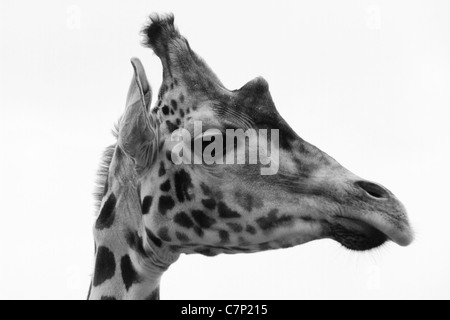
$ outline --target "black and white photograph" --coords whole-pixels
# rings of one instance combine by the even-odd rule
[[[279,316],[277,302],[307,300],[450,300],[450,212],[448,208],[450,143],[450,2],[445,0],[373,0],[263,1],[101,0],[0,1],[0,173],[1,225],[0,300],[161,300],[178,301],[167,315],[192,317]]]

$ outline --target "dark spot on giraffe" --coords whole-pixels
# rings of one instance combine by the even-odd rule
[[[175,181],[176,193],[177,197],[180,202],[184,202],[186,200],[190,201],[191,200],[191,196],[189,192],[189,190],[193,188],[191,177],[186,171],[182,170],[181,170],[176,173],[175,174]]]
[[[270,231],[278,227],[279,227],[292,224],[293,220],[293,217],[288,215],[279,215],[279,211],[276,209],[274,209],[265,217],[260,218],[256,220],[256,221],[260,228],[264,231]]]
[[[191,112],[190,108],[187,108],[186,113],[186,114],[190,114]]]
[[[221,240],[221,244],[225,244],[229,242],[230,238],[229,233],[227,231],[221,230],[219,232],[219,236]]]
[[[94,288],[102,284],[106,281],[112,278],[115,274],[116,266],[114,254],[107,248],[103,246],[100,246],[97,251],[94,276],[93,282]]]
[[[225,203],[221,202],[219,202],[218,209],[219,215],[221,218],[230,219],[235,218],[239,218],[242,216],[236,212],[230,209]]]
[[[173,89],[174,91],[174,83],[171,83],[170,87],[172,91]]]
[[[182,94],[181,93],[179,97],[180,103],[184,103],[185,99],[184,95]]]
[[[151,196],[146,196],[143,201],[142,206],[142,214],[144,214],[144,215],[149,213],[153,200],[153,197]]]
[[[169,235],[169,229],[166,227],[162,227],[158,232],[158,234],[157,234],[160,239],[166,242],[171,242],[172,240],[170,236]]]
[[[138,283],[141,281],[139,276],[134,267],[129,255],[126,255],[122,257],[121,262],[121,268],[122,278],[125,285],[127,292],[133,284]]]
[[[148,255],[147,254],[143,246],[143,242],[141,237],[139,236],[138,232],[134,231],[128,230],[125,234],[126,241],[130,248],[137,252],[138,252],[138,254],[144,257]]]
[[[249,193],[237,192],[235,194],[235,199],[236,201],[241,207],[250,212],[255,208],[259,209],[263,207],[263,201]]]
[[[290,150],[292,147],[292,143],[298,139],[294,131],[285,123],[281,123],[277,117],[271,116],[271,113],[267,113],[263,111],[264,112],[257,112],[254,117],[255,126],[259,129],[268,129],[275,128],[279,129],[279,140],[281,148]],[[255,107],[247,104],[250,109],[255,110]],[[256,96],[258,100],[265,95]],[[245,103],[240,102],[244,105]],[[253,101],[253,106],[255,103]],[[257,100],[256,104],[258,104]]]
[[[165,181],[162,185],[161,183],[160,189],[161,191],[166,192],[170,191],[171,187],[171,185],[170,180]]]
[[[292,144],[294,140],[295,142],[295,137],[291,132],[291,130],[281,130],[280,132],[279,139],[281,140],[279,140],[281,148],[286,149],[288,150],[292,148]]]
[[[147,229],[146,230],[146,231],[148,239],[158,247],[162,247],[163,243],[162,243],[161,239],[156,236],[155,235],[151,230]]]
[[[247,224],[246,231],[247,232],[252,235],[255,235],[257,232],[256,228],[252,227],[254,226],[248,225]]]
[[[210,196],[212,195],[212,191],[211,188],[206,185],[207,184],[201,183],[201,188],[203,192],[206,196]]]
[[[233,232],[238,233],[239,233],[243,231],[243,227],[239,224],[235,223],[228,223],[227,225]]]
[[[172,108],[176,111],[178,109],[178,105],[176,101],[175,100],[171,100],[171,104]]]
[[[158,207],[159,211],[162,215],[166,215],[168,211],[173,209],[175,205],[175,203],[172,197],[170,196],[161,196],[159,200],[159,204]]]
[[[277,128],[280,130],[279,135],[279,143],[281,148],[284,149],[290,150],[294,141],[296,140],[296,136],[294,131],[286,125],[281,125],[275,117],[270,117],[264,116],[260,121],[256,120],[256,126],[260,129],[264,129]]]
[[[220,200],[223,199],[223,195],[221,191],[215,190],[213,191],[210,187],[203,183],[200,184],[201,188],[205,196],[209,196],[208,197],[216,200]]]
[[[179,126],[181,125],[181,120],[180,119],[176,119],[176,123],[178,127]]]
[[[166,171],[165,166],[163,161],[162,163],[161,161],[159,170],[158,174],[160,178],[161,177],[165,175],[166,173]]]
[[[185,117],[185,113],[183,109],[180,109],[180,117],[183,118]]]
[[[196,111],[198,109],[198,105],[196,104],[195,103],[192,107],[193,111]]]
[[[307,216],[303,217],[300,218],[300,219],[305,222],[312,222],[315,220],[311,217]]]
[[[162,100],[159,100],[157,106],[158,107],[160,107],[162,104]]]
[[[158,288],[154,290],[145,300],[149,301],[153,301],[160,300],[160,289]]]
[[[177,78],[174,78],[173,80],[175,85],[178,86],[179,83]]]
[[[117,299],[115,297],[109,296],[102,296],[100,300],[103,301],[116,301]]]
[[[171,110],[171,115],[175,115],[175,111],[173,110]]]
[[[176,232],[176,236],[178,240],[184,243],[186,243],[190,242],[190,241],[189,237],[185,234],[180,232]]]
[[[174,222],[183,227],[189,229],[193,227],[194,227],[194,223],[190,217],[184,212],[181,212],[177,214],[174,219]]]
[[[177,130],[178,127],[170,121],[168,120],[167,119],[166,124],[170,133],[172,133],[176,130]]]
[[[169,107],[166,105],[162,108],[162,111],[164,115],[169,115],[170,111]]]
[[[115,218],[115,209],[117,201],[116,197],[112,192],[111,194],[105,203],[102,208],[99,216],[96,222],[96,228],[100,230],[107,229],[105,228],[109,228],[113,225]]]
[[[207,209],[214,210],[216,208],[217,204],[215,200],[213,199],[206,199],[202,200],[202,202],[203,206],[207,208]]]
[[[201,239],[204,235],[204,232],[200,227],[196,226],[194,227],[194,231]]]
[[[200,227],[204,229],[208,229],[212,227],[216,222],[216,220],[212,218],[207,215],[202,211],[198,210],[194,210],[193,212],[192,210],[192,216],[195,221]]]
[[[172,160],[172,153],[171,151],[167,151],[166,153],[166,157],[169,162],[173,163]]]
[[[213,257],[218,255],[217,253],[212,251],[213,250],[206,248],[207,249],[203,248],[202,248],[200,249],[196,249],[195,252],[202,255],[209,257]]]

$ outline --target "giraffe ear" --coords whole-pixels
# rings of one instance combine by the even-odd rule
[[[139,101],[144,109],[148,111],[151,101],[152,97],[152,93],[151,88],[148,82],[144,67],[141,62],[138,58],[131,58],[131,63],[134,70],[134,76],[131,83],[128,94],[127,101],[127,107],[131,106]]]
[[[123,151],[134,160],[138,174],[150,166],[154,156],[154,148],[156,144],[156,133],[155,123],[149,114],[148,110],[151,103],[152,95],[151,88],[148,82],[142,63],[135,57],[130,60],[134,70],[134,75],[129,89],[125,113],[120,121],[119,128],[119,135],[118,142]]]

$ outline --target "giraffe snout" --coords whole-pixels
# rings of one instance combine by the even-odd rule
[[[345,215],[339,222],[344,229],[353,230],[351,248],[354,249],[365,249],[375,247],[383,243],[388,239],[402,246],[408,246],[413,242],[414,238],[413,233],[408,217],[406,208],[394,194],[382,185],[359,179],[351,183],[352,187],[348,192],[347,199],[344,203],[343,208]],[[360,238],[365,241],[353,241],[357,238],[356,234],[366,235]],[[338,235],[339,240],[346,240],[342,242],[349,244],[348,237],[339,237]]]

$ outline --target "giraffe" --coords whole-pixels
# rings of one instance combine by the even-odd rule
[[[279,114],[272,99],[267,81],[260,77],[252,80],[238,90],[229,91],[208,66],[190,47],[188,42],[174,25],[174,15],[151,15],[148,24],[143,28],[144,45],[152,49],[162,62],[163,80],[156,103],[151,109],[152,91],[142,64],[136,57],[131,60],[134,73],[126,102],[126,109],[118,124],[116,134],[117,142],[106,150],[100,173],[98,199],[99,213],[94,227],[95,249],[95,268],[88,299],[117,300],[121,299],[159,300],[160,280],[165,272],[183,254],[199,254],[211,257],[221,254],[253,253],[270,250],[289,248],[312,241],[327,238],[335,240],[347,249],[361,251],[377,248],[390,240],[404,247],[412,243],[413,235],[405,208],[392,192],[378,184],[364,180],[352,173],[327,154],[299,137]],[[174,164],[170,144],[172,133],[181,128],[193,133],[194,123],[200,120],[206,128],[214,128],[225,137],[229,128],[279,129],[279,144],[274,146],[279,153],[279,168],[277,174],[261,175],[262,164]],[[236,149],[246,146],[236,145]]]

